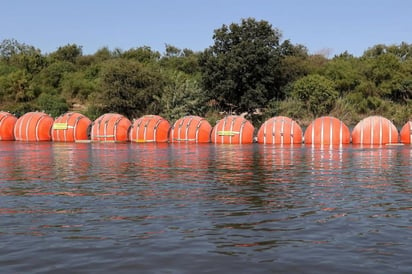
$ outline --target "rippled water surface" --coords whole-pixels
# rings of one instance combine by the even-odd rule
[[[0,142],[0,273],[256,273],[412,273],[412,216],[412,146],[316,148],[302,146],[286,147],[259,145],[208,145],[78,144]]]

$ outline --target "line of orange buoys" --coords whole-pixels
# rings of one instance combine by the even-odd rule
[[[29,112],[18,118],[8,112],[0,111],[0,140],[74,142],[152,142],[157,143],[164,142],[177,143],[181,142],[190,143],[243,144],[253,143],[256,139],[259,144],[275,144],[286,145],[295,144],[322,145],[326,146],[350,144],[368,145],[407,144],[411,144],[412,126],[412,121],[407,122],[399,132],[392,122],[381,116],[370,116],[360,121],[351,132],[348,127],[340,120],[334,117],[326,116],[315,119],[306,129],[304,133],[298,123],[290,118],[282,116],[273,117],[264,122],[259,129],[255,140],[254,135],[255,129],[251,122],[243,117],[234,115],[227,116],[217,122],[213,128],[205,118],[197,116],[186,116],[179,119],[172,125],[165,119],[157,115],[146,115],[132,122],[125,116],[115,113],[107,113],[99,117],[94,121],[79,113],[73,112],[66,113],[55,119],[43,112]]]

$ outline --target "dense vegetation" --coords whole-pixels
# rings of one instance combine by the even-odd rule
[[[356,57],[346,52],[331,58],[316,54],[309,54],[305,46],[292,44],[289,40],[282,41],[281,32],[266,22],[248,18],[222,27],[214,31],[214,44],[202,52],[195,52],[189,49],[180,49],[167,44],[163,54],[146,47],[139,47],[126,50],[102,48],[91,55],[83,55],[81,45],[70,44],[60,47],[54,52],[45,54],[33,46],[24,44],[12,39],[3,40],[0,45],[0,110],[9,111],[18,116],[30,111],[44,111],[55,117],[71,110],[81,112],[93,120],[104,113],[115,112],[126,115],[130,119],[137,118],[145,114],[160,114],[172,122],[186,115],[197,115],[206,117],[212,124],[225,114],[245,114],[257,126],[270,117],[277,115],[289,116],[303,125],[322,115],[333,115],[351,126],[367,115],[382,115],[391,120],[399,127],[412,118],[412,45],[403,42],[398,45],[375,45],[366,50],[362,56]]]

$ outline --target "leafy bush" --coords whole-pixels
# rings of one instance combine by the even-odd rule
[[[57,117],[63,114],[69,110],[69,108],[65,100],[61,97],[45,93],[42,93],[37,99],[36,101],[38,109],[47,113],[53,117]]]
[[[294,83],[292,87],[291,95],[293,99],[300,102],[312,113],[314,118],[319,116],[328,114],[333,108],[334,104],[338,97],[338,93],[334,87],[334,83],[325,77],[320,75],[309,75],[301,78]]]

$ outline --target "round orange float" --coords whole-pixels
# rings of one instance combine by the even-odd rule
[[[79,113],[73,112],[68,112],[55,119],[52,129],[52,141],[70,142],[83,141],[89,139],[90,128],[92,123],[90,119],[83,115]]]
[[[257,137],[257,142],[263,144],[287,144],[297,144],[302,143],[302,130],[300,126],[296,122],[290,118],[282,116],[276,116],[278,117],[273,117],[263,123],[258,132]]]
[[[52,117],[45,113],[41,112],[28,112],[19,118],[16,122],[14,127],[14,131],[15,139],[19,141],[51,141],[51,129],[54,121]]]
[[[385,118],[381,116],[370,116],[360,121],[355,127],[352,132],[352,144],[373,145],[380,145],[384,144],[397,143],[399,135],[397,129],[392,122]]]
[[[232,116],[227,116],[221,120],[219,120],[212,130],[211,137],[211,142],[218,144],[244,144],[253,143],[254,128],[251,122],[240,116],[230,115]]]
[[[17,120],[17,118],[13,115],[7,112],[1,111],[0,112],[0,140],[6,141],[10,141],[15,140],[14,133],[14,127]]]
[[[400,139],[401,143],[406,144],[411,144],[412,126],[412,121],[408,121],[402,128],[400,132]]]
[[[350,143],[350,131],[348,127],[340,120],[334,117],[326,116],[315,119],[305,130],[304,139],[305,144],[320,145],[341,145]]]
[[[107,113],[99,117],[92,123],[91,138],[92,141],[107,142],[121,142],[128,141],[128,133],[131,125],[131,121],[123,115],[115,113]]]
[[[145,115],[140,118],[134,121],[129,134],[130,141],[135,142],[168,142],[168,138],[170,127],[170,123],[165,119],[160,116],[156,115]]]
[[[169,138],[171,142],[176,142],[199,143],[210,143],[210,136],[212,129],[212,127],[209,122],[205,119],[201,117],[197,116],[186,116],[177,120],[172,127],[170,131],[170,138]]]

